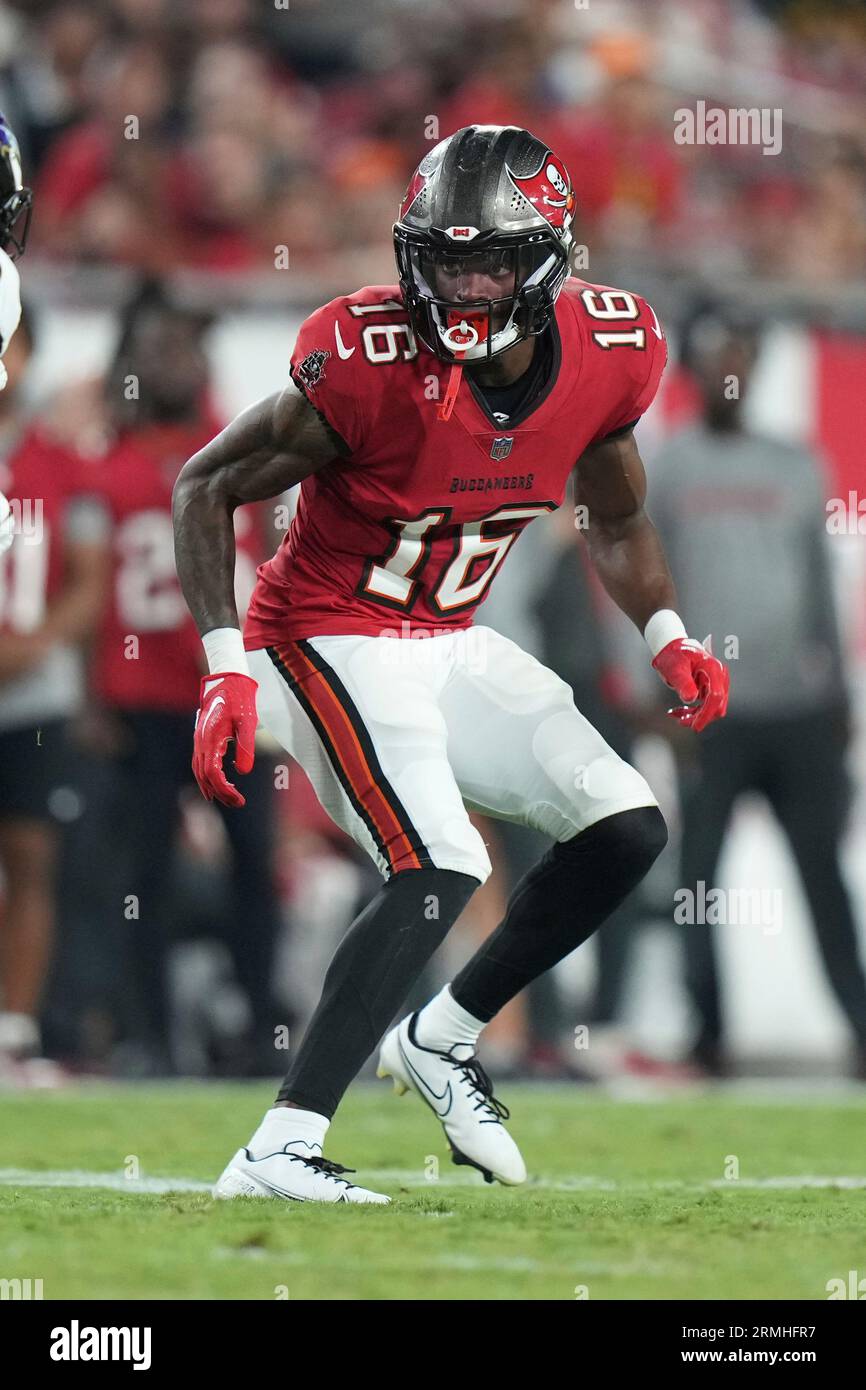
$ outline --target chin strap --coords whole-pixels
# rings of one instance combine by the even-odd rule
[[[462,362],[458,360],[452,364],[444,398],[440,403],[437,410],[437,419],[441,421],[447,421],[451,416],[461,383],[463,370]]]

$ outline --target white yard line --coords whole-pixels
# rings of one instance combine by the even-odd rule
[[[799,1175],[755,1179],[743,1178],[736,1180],[718,1179],[701,1182],[687,1182],[680,1180],[662,1180],[624,1183],[611,1179],[589,1176],[529,1179],[523,1191],[604,1192],[623,1194],[662,1192],[702,1193],[714,1190],[773,1189],[780,1190],[827,1189],[866,1189],[866,1176],[837,1176]],[[417,1171],[392,1169],[374,1170],[364,1169],[364,1181],[372,1183],[391,1183],[434,1190],[443,1187],[484,1187],[481,1179],[472,1174],[456,1175],[445,1173],[435,1180],[427,1178]]]
[[[523,1256],[479,1256],[464,1252],[443,1252],[424,1256],[424,1267],[429,1271],[463,1272],[501,1274],[515,1273],[548,1274],[582,1280],[593,1275],[635,1276],[652,1277],[679,1273],[679,1267],[653,1260],[635,1260],[624,1262],[616,1262],[588,1259],[545,1261]],[[307,1252],[289,1250],[276,1252],[262,1247],[215,1246],[208,1257],[215,1261],[247,1262],[278,1261],[281,1268],[309,1269],[311,1260]],[[348,1273],[367,1274],[370,1268],[369,1259],[344,1255],[331,1258],[326,1254],[316,1256],[316,1269],[334,1269],[344,1275]],[[399,1253],[387,1260],[386,1271],[393,1272],[402,1267],[414,1267],[414,1257],[408,1254],[401,1259]]]
[[[735,1181],[722,1179],[690,1183],[675,1180],[622,1183],[593,1176],[530,1180],[523,1191],[606,1192],[623,1195],[654,1192],[675,1192],[694,1194],[715,1190],[747,1190],[866,1189],[866,1176],[838,1176],[798,1175],[756,1179],[742,1178]],[[210,1193],[212,1183],[180,1177],[146,1177],[131,1179],[121,1172],[101,1172],[81,1170],[33,1170],[9,1168],[0,1170],[0,1186],[48,1188],[87,1188],[160,1195],[177,1192]],[[428,1179],[421,1171],[398,1169],[365,1169],[358,1176],[363,1183],[384,1184],[433,1191],[450,1188],[468,1188],[483,1191],[485,1186],[480,1177],[472,1173],[458,1174],[447,1171],[434,1180]]]
[[[162,1194],[174,1192],[210,1192],[212,1184],[185,1178],[155,1177],[131,1179],[122,1172],[98,1172],[82,1170],[44,1170],[0,1169],[0,1186],[76,1188],[95,1188],[127,1191],[146,1194]]]

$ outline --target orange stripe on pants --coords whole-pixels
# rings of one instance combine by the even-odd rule
[[[380,842],[392,872],[399,869],[424,867],[401,820],[391,804],[386,793],[376,780],[349,714],[328,682],[327,678],[297,645],[277,648],[277,654],[291,676],[299,684],[303,684],[304,697],[315,711],[317,718],[327,735],[329,751],[340,767],[358,802],[362,804],[376,828]]]

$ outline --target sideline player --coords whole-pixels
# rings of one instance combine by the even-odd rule
[[[104,508],[112,540],[109,597],[92,645],[92,694],[116,748],[105,816],[113,828],[111,847],[125,867],[139,903],[139,919],[125,924],[125,969],[117,969],[113,1008],[123,1026],[124,1056],[140,1073],[171,1074],[174,1068],[168,972],[175,912],[172,866],[180,822],[180,792],[192,780],[187,745],[202,669],[202,648],[173,571],[171,492],[183,462],[222,428],[209,403],[212,394],[206,349],[207,319],[179,303],[165,286],[153,280],[144,282],[127,307],[106,386],[111,432],[100,467],[91,469],[91,487]],[[272,866],[273,770],[265,757],[256,765],[244,818],[221,807],[230,845],[228,945],[239,983],[247,996],[254,1025],[245,1041],[246,1065],[272,1078],[277,1070],[273,1028],[282,1011],[270,995],[273,951],[280,923]],[[269,555],[261,507],[235,512],[237,603],[242,612],[253,586],[257,564]],[[131,378],[139,382],[136,397],[129,401],[117,384]],[[130,659],[130,636],[135,635],[135,660]]]
[[[674,715],[697,730],[726,712],[728,672],[684,630],[663,548],[643,505],[647,483],[632,429],[655,395],[667,351],[655,312],[636,294],[568,278],[574,196],[565,166],[542,141],[515,127],[471,126],[450,135],[426,156],[410,182],[394,231],[400,286],[369,287],[318,309],[302,326],[291,362],[293,386],[247,410],[184,467],[174,494],[176,565],[209,661],[195,731],[194,768],[204,796],[244,804],[221,767],[230,740],[238,773],[250,770],[257,716],[305,768],[327,812],[373,857],[387,881],[349,929],[326,974],[323,994],[272,1110],[222,1173],[215,1195],[380,1203],[389,1198],[350,1183],[322,1152],[325,1133],[342,1095],[394,1018],[415,980],[491,867],[467,808],[541,829],[557,841],[516,888],[502,922],[448,987],[384,1038],[378,1073],[417,1093],[439,1117],[455,1158],[506,1184],[523,1182],[526,1168],[475,1050],[482,1028],[516,993],[587,940],[646,873],[667,839],[653,791],[575,708],[570,687],[509,641],[471,619],[525,525],[560,505],[573,470],[592,561],[609,594],[645,634],[655,667],[683,702]],[[243,502],[271,497],[303,481],[297,515],[277,555],[260,569],[242,640],[234,603],[232,513]]]
[[[0,868],[4,881],[4,909],[0,926],[0,1083],[23,1087],[59,1084],[63,1072],[41,1055],[39,1018],[52,957],[57,911],[57,881],[65,814],[76,779],[68,729],[85,704],[84,645],[92,633],[104,600],[109,541],[101,515],[86,496],[81,458],[54,436],[45,420],[27,414],[24,387],[34,345],[32,326],[26,312],[6,353],[8,385],[0,395],[0,479],[10,498],[17,525],[13,545],[0,558]]]

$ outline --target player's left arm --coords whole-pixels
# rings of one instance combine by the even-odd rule
[[[645,509],[647,487],[645,470],[631,430],[591,444],[579,459],[575,471],[576,502],[586,508],[586,537],[593,565],[607,593],[644,635],[653,654],[653,666],[684,703],[670,712],[679,722],[698,730],[726,713],[729,682],[729,671],[697,641],[689,638],[678,614],[675,586],[659,535]]]
[[[587,528],[585,533],[593,564],[609,595],[642,631],[653,614],[661,609],[676,609],[675,587],[659,536],[644,508],[647,490],[646,474],[633,434],[628,433],[590,445],[578,461],[575,472],[575,502],[586,508]]]

